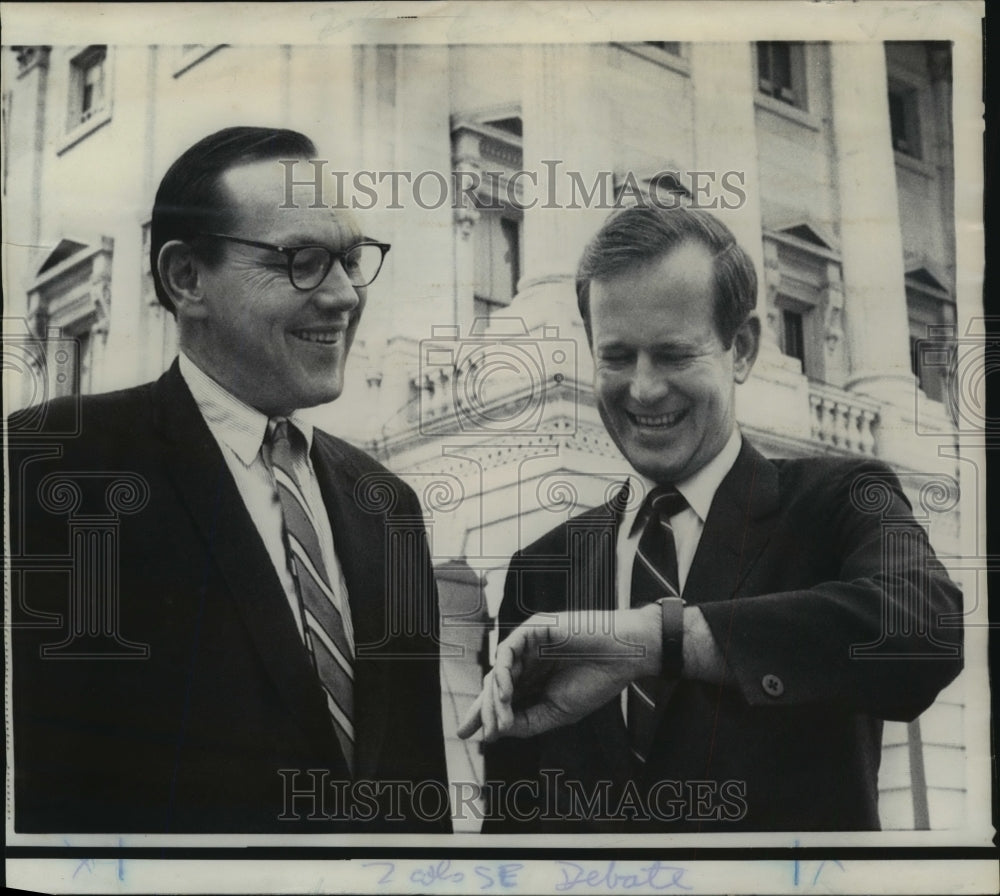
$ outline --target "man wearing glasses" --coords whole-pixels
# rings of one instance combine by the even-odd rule
[[[68,507],[53,492],[54,476],[69,480],[74,516],[107,513],[109,476],[132,482],[133,501],[122,509],[116,539],[118,612],[112,638],[96,638],[88,656],[59,654],[67,619],[88,619],[87,592],[56,573],[26,575],[13,612],[15,827],[18,831],[211,832],[450,831],[440,703],[437,597],[418,504],[411,490],[367,455],[308,424],[298,412],[341,395],[345,364],[366,299],[390,246],[367,238],[346,208],[288,207],[282,160],[311,160],[317,153],[310,139],[291,131],[237,126],[208,136],[179,156],[161,181],[152,213],[150,262],[158,298],[178,320],[180,356],[156,383],[81,400],[76,434],[66,421],[76,406],[63,399],[42,407],[45,425],[30,438],[58,446],[22,469],[11,489],[11,526],[22,533],[21,553],[66,555]],[[417,551],[393,552],[388,534],[408,526]],[[8,426],[12,444],[28,422],[15,414]]]

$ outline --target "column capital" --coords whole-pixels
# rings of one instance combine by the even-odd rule
[[[15,55],[18,67],[18,77],[22,77],[34,68],[48,68],[51,46],[40,46],[14,46],[10,48]]]

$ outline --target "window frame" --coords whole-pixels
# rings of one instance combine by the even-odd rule
[[[839,386],[835,380],[838,364],[836,353],[843,334],[840,330],[840,316],[843,312],[839,254],[809,222],[801,221],[778,230],[766,229],[764,236],[766,282],[769,298],[766,310],[779,350],[784,357],[795,357],[785,353],[784,310],[801,315],[803,352],[801,371],[810,381]],[[812,242],[793,232],[801,226],[808,227],[822,244]]]
[[[806,60],[806,44],[800,41],[759,41],[754,43],[754,67],[755,89],[758,94],[804,112],[809,112],[809,89]],[[789,82],[787,88],[780,86],[776,89],[766,89],[763,85],[764,79],[761,72],[760,63],[761,48],[771,49],[777,47],[788,47],[788,64]],[[781,95],[786,89],[793,95],[791,99]],[[773,53],[770,53],[769,68],[773,68]],[[768,78],[769,87],[772,79]]]
[[[28,317],[34,321],[35,333],[47,371],[48,395],[87,394],[96,390],[100,384],[94,379],[101,369],[96,361],[108,332],[114,241],[109,237],[101,237],[91,243],[65,237],[52,252],[58,252],[65,243],[75,244],[76,248],[57,262],[50,253],[28,291]],[[65,381],[67,365],[70,365],[71,380],[67,388]],[[81,351],[82,345],[90,356],[85,366]],[[70,357],[66,357],[70,342],[72,346]]]
[[[946,289],[933,287],[916,279],[915,274],[919,269],[908,272],[905,281],[905,288],[911,367],[917,387],[927,400],[943,404],[946,402],[948,385],[946,372],[938,367],[932,380],[930,371],[924,371],[920,362],[920,342],[925,349],[928,342],[939,343],[943,352],[952,349],[953,341],[940,335],[944,333],[953,333],[957,313],[954,299]],[[927,386],[933,381],[934,385],[930,390]]]
[[[817,48],[807,42],[786,41],[784,42],[753,42],[751,52],[754,102],[757,108],[766,110],[790,121],[816,131],[821,130],[821,121],[811,107],[813,103],[813,85],[809,76],[810,66]],[[801,103],[793,103],[775,97],[760,89],[759,52],[758,47],[764,43],[786,43],[791,45],[795,52],[790,64],[793,85],[801,95]]]
[[[887,92],[890,116],[890,130],[894,154],[902,155],[913,161],[926,162],[925,140],[921,117],[920,91],[918,87],[891,75],[888,79]],[[912,142],[914,147],[900,148],[897,144],[897,138],[892,125],[893,120],[892,107],[894,96],[899,100],[905,133],[902,139],[908,144]]]
[[[795,288],[779,289],[774,298],[774,307],[777,314],[778,348],[783,356],[799,362],[801,373],[810,380],[825,382],[822,361],[822,338],[818,330],[819,302],[807,301],[797,295]],[[785,351],[786,334],[784,317],[786,312],[797,315],[801,323],[802,359]]]
[[[475,279],[473,287],[473,298],[474,308],[479,304],[486,303],[500,310],[508,307],[517,294],[518,283],[522,276],[524,257],[523,214],[510,206],[502,209],[482,209],[472,237],[476,242],[474,250],[474,267]],[[504,227],[505,223],[513,227],[516,235],[516,243],[517,257],[511,266],[511,293],[510,297],[484,293],[480,288],[483,283],[488,283],[491,293],[497,282],[496,264],[507,264],[499,259],[495,241],[504,239]],[[489,271],[483,271],[479,262],[484,255],[490,258],[491,264]],[[486,247],[482,245],[483,240],[489,240],[490,244]]]
[[[799,360],[805,372],[807,355],[806,348],[808,321],[811,308],[804,309],[801,304],[786,296],[778,295],[775,307],[781,312],[780,325],[780,349],[785,356]],[[789,315],[797,321],[798,329],[797,333],[798,353],[794,353],[788,350],[789,333],[788,326]]]
[[[66,104],[64,110],[64,128],[56,148],[57,154],[61,154],[109,122],[112,118],[114,99],[114,48],[109,45],[89,45],[69,55],[67,62]],[[82,104],[86,73],[95,66],[87,64],[99,55],[103,68],[103,91],[102,102],[87,115],[79,108]]]
[[[452,159],[455,171],[498,172],[498,176],[482,177],[469,198],[471,205],[456,210],[456,222],[463,222],[469,240],[471,289],[463,298],[460,319],[471,320],[485,316],[479,312],[484,309],[488,321],[494,311],[501,314],[516,297],[519,281],[523,277],[525,253],[523,187],[519,179],[512,184],[510,178],[522,168],[522,137],[490,123],[515,118],[523,120],[520,104],[507,104],[482,108],[452,121]],[[516,228],[517,258],[511,273],[511,296],[492,295],[497,280],[495,273],[497,255],[490,250],[502,237],[503,221],[508,221]],[[489,258],[489,266],[482,263],[484,258]]]
[[[688,42],[677,41],[672,43],[678,44],[679,51],[675,53],[654,44],[662,42],[650,42],[613,42],[613,47],[675,72],[686,76],[690,76],[690,62],[688,46]]]

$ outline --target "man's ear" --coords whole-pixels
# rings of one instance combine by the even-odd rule
[[[760,342],[761,326],[759,317],[755,313],[750,315],[738,329],[734,337],[732,346],[733,358],[734,381],[739,384],[744,383],[749,376],[757,356]]]
[[[208,310],[204,301],[202,267],[199,260],[186,242],[173,240],[164,244],[159,253],[157,261],[160,279],[177,312],[178,318],[199,319],[205,317]]]

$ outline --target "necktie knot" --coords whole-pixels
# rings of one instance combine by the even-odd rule
[[[291,434],[294,430],[287,418],[280,417],[270,419],[268,430],[269,433],[268,438],[272,446],[274,446],[284,443],[290,446],[292,441]]]
[[[648,514],[657,516],[661,519],[666,519],[683,511],[689,506],[687,501],[681,493],[672,485],[654,487],[645,499],[645,507]]]
[[[297,428],[286,418],[279,417],[272,419],[266,439],[270,445],[272,465],[277,466],[294,476],[295,464],[305,453],[304,438]]]
[[[280,417],[270,419],[271,427],[271,438],[272,442],[278,441],[284,439],[288,439],[288,433],[289,423],[288,418]]]

